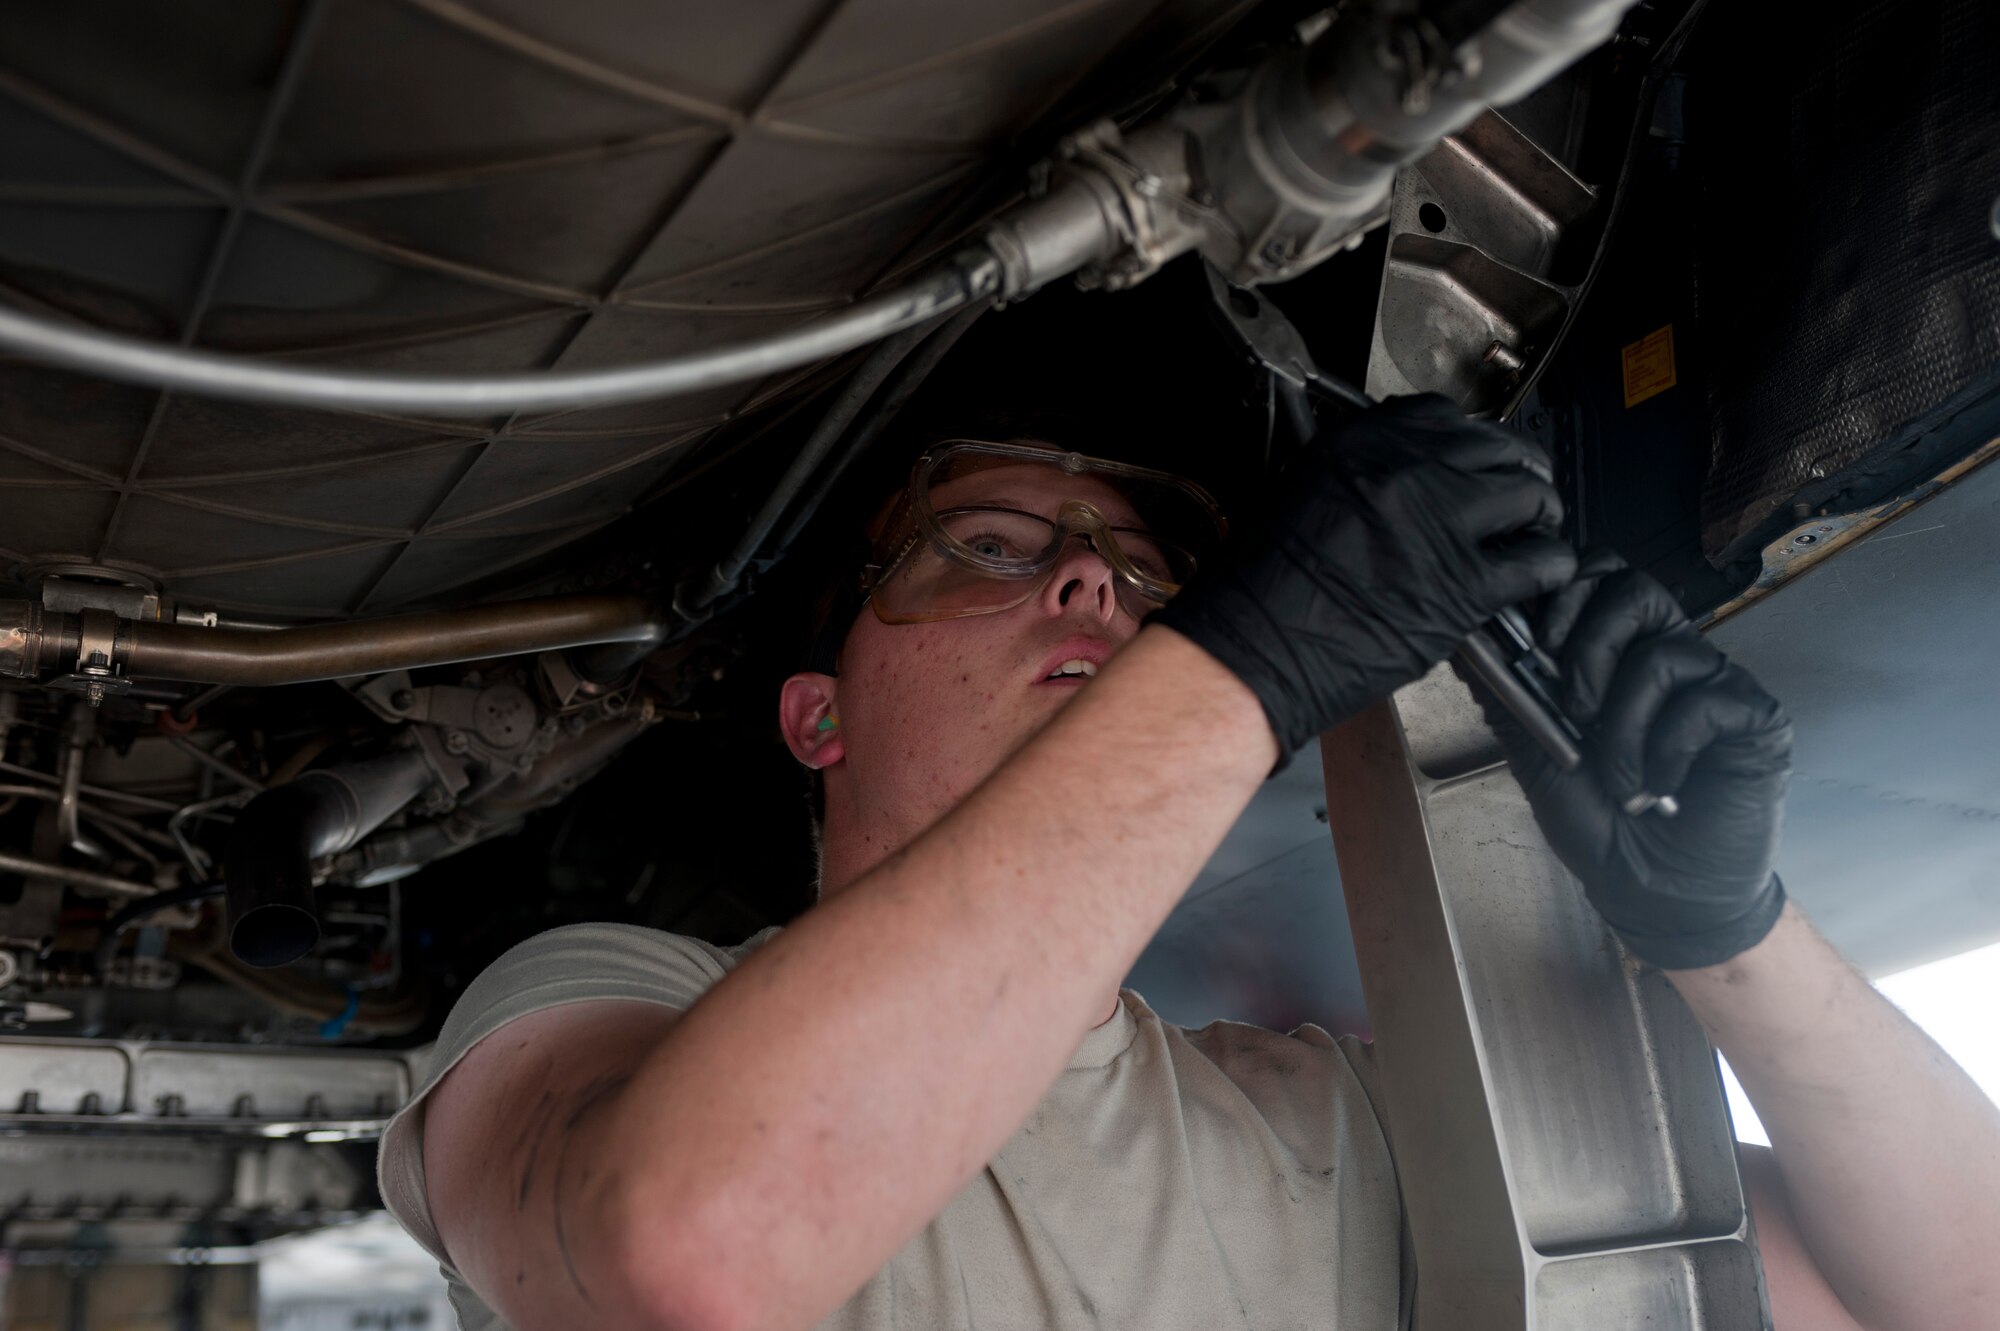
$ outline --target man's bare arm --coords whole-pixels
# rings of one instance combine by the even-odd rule
[[[1666,973],[1731,1063],[1769,1133],[1797,1229],[1815,1264],[1858,1323],[1870,1331],[1968,1331],[2000,1325],[2000,1120],[2000,1111],[1940,1049],[1846,963],[1794,907],[1789,906],[1764,941],[1721,965]]]
[[[814,910],[726,978],[660,1036],[639,1028],[564,1063],[556,1089],[564,1105],[534,1149],[552,1165],[527,1184],[549,1203],[493,1213],[491,1200],[508,1189],[487,1181],[488,1205],[438,1195],[432,1213],[473,1288],[527,1331],[579,1326],[669,1328],[808,1327],[849,1297],[978,1172],[1037,1103],[1103,1010],[1105,1000],[1249,799],[1277,756],[1276,742],[1256,697],[1209,656],[1168,629],[1146,629],[1056,718],[955,811],[901,853]],[[427,1111],[427,1139],[478,1132],[479,1121],[442,1100]],[[508,1136],[491,1125],[461,1149],[507,1169]],[[561,1279],[522,1295],[538,1274],[510,1269],[502,1253],[538,1254]],[[523,1086],[510,1114],[532,1109]]]
[[[430,1212],[462,1277],[516,1327],[568,1326],[637,1327],[649,1325],[648,1315],[616,1282],[598,1282],[589,1301],[580,1293],[575,1257],[594,1236],[571,1232],[564,1219],[570,1205],[566,1189],[590,1183],[588,1168],[574,1168],[567,1155],[597,1131],[609,1095],[622,1088],[680,1015],[673,1009],[641,1002],[609,1000],[570,1004],[539,1011],[509,1023],[473,1047],[426,1097],[423,1153],[426,1196]]]

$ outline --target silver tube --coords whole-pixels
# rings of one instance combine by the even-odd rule
[[[195,760],[199,764],[252,793],[261,793],[265,786],[253,777],[200,747],[184,736],[174,736],[169,739],[173,747]]]
[[[1318,104],[1308,135],[1294,138],[1306,163],[1339,184],[1348,173],[1367,183],[1387,176],[1397,164],[1414,159],[1494,105],[1506,105],[1526,95],[1611,37],[1635,0],[1520,0],[1454,53],[1458,65],[1450,70],[1418,71],[1397,60],[1384,60],[1385,30],[1369,20],[1340,25],[1308,56],[1310,95]],[[1305,117],[1290,118],[1292,127],[1306,130]]]
[[[148,897],[155,893],[156,888],[103,874],[42,861],[0,850],[0,870],[30,878],[58,882],[84,892],[99,895],[132,898]]]
[[[1002,275],[997,261],[987,252],[973,249],[907,284],[798,329],[663,361],[611,369],[458,376],[353,371],[334,367],[286,364],[256,357],[183,348],[0,308],[0,352],[99,377],[216,398],[333,410],[403,411],[435,416],[480,416],[522,411],[596,406],[667,397],[755,379],[827,358],[930,320],[998,291]]]
[[[67,847],[94,859],[107,862],[111,857],[108,851],[84,834],[79,824],[81,775],[84,756],[94,733],[95,710],[79,701],[72,707],[66,729],[61,760],[58,805],[58,833]]]

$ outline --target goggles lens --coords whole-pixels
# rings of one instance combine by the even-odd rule
[[[1074,543],[1083,543],[1110,567],[1120,603],[1137,618],[1170,599],[1222,537],[1225,523],[1212,500],[1195,484],[1164,472],[1023,445],[959,441],[920,458],[909,489],[886,534],[869,590],[878,617],[893,624],[999,612],[1018,606],[1044,587]]]

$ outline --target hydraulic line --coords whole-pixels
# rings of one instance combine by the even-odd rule
[[[461,376],[356,371],[332,367],[287,364],[248,356],[177,347],[0,307],[0,351],[52,366],[109,379],[216,398],[330,410],[400,411],[435,416],[473,416],[609,405],[685,394],[712,387],[749,381],[824,359],[930,321],[1000,290],[1003,268],[990,252],[973,248],[902,287],[862,300],[845,311],[791,330],[662,361],[612,369]]]
[[[790,466],[728,554],[697,581],[692,579],[676,592],[673,609],[682,621],[695,624],[707,618],[710,608],[734,591],[767,544],[771,533],[809,484],[813,488],[772,551],[779,554],[790,546],[855,453],[857,440],[873,438],[968,327],[991,307],[983,298],[935,327],[909,331],[881,344],[848,380]]]
[[[90,895],[130,898],[150,897],[156,888],[109,875],[48,862],[0,850],[0,872],[17,874],[27,878],[58,882]]]
[[[817,478],[817,484],[794,513],[776,542],[775,553],[787,550],[796,541],[848,467],[874,444],[947,354],[990,306],[983,302],[959,312],[928,335],[922,344],[904,359],[848,430],[841,448]]]

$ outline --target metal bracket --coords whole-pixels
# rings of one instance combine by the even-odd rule
[[[49,681],[51,687],[82,693],[92,707],[100,706],[105,697],[124,693],[130,689],[131,682],[124,674],[118,659],[120,619],[112,611],[96,608],[85,608],[78,615],[80,630],[79,647],[72,673]]]
[[[1488,1331],[1580,1331],[1642,1325],[1660,1331],[1770,1327],[1762,1277],[1713,1051],[1664,976],[1628,957],[1541,837],[1518,783],[1491,759],[1495,748],[1469,692],[1444,668],[1322,738],[1327,804],[1382,1076],[1385,1129],[1394,1146],[1418,1272],[1417,1326]]]

